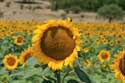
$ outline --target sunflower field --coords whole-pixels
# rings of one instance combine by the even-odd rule
[[[71,22],[70,18],[65,20],[51,20],[43,22],[31,21],[0,21],[0,83],[125,83],[125,24],[111,23],[85,23],[79,22],[77,23]]]

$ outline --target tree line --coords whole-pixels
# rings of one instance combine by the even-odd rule
[[[125,1],[125,0],[49,0],[52,2],[52,6],[53,10],[55,10],[62,9],[76,11],[74,10],[83,11],[96,11],[101,7],[105,5],[114,4],[118,5],[119,6],[124,10],[125,10],[125,3],[124,5]]]
[[[81,11],[93,11],[98,13],[98,15],[102,16],[109,19],[109,23],[110,22],[114,19],[117,19],[122,18],[125,13],[124,14],[125,8],[125,0],[50,0],[52,4],[52,8],[51,6],[52,10],[64,9],[62,10],[64,10],[68,13],[70,11],[74,12],[75,13],[79,13]]]

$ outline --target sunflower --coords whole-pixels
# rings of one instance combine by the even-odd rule
[[[121,45],[121,40],[117,39],[116,41],[116,45]]]
[[[100,42],[100,41],[98,38],[97,41],[96,39],[94,43],[96,44],[94,45],[98,45]]]
[[[114,41],[110,41],[109,44],[110,46],[114,46],[114,44],[115,46]]]
[[[86,37],[90,36],[91,33],[89,32],[85,32],[83,36]]]
[[[105,45],[109,42],[105,39],[101,41],[103,42],[102,43]]]
[[[89,40],[86,39],[84,42],[85,45],[89,45],[90,44]]]
[[[31,57],[32,57],[33,52],[32,52],[31,48],[27,48],[29,49],[23,51],[20,56],[20,65],[21,63],[24,67],[26,61]]]
[[[23,45],[24,41],[24,37],[22,35],[18,35],[18,36],[14,38],[14,43],[19,46]]]
[[[17,56],[10,54],[9,54],[5,56],[3,60],[3,61],[5,68],[9,69],[7,70],[12,70],[16,69],[18,65],[18,61]]]
[[[91,60],[89,59],[87,59],[83,61],[83,65],[87,67],[91,67],[93,65]]]
[[[98,56],[100,61],[101,62],[108,61],[110,59],[110,55],[111,56],[109,51],[103,50],[101,51],[100,52]]]
[[[87,48],[83,48],[83,52],[86,53],[88,53],[89,49]]]
[[[45,24],[38,26],[38,29],[35,30],[34,35],[32,39],[33,52],[35,56],[38,60],[39,62],[44,64],[48,64],[48,67],[52,69],[53,70],[58,70],[62,69],[63,66],[72,66],[73,61],[74,61],[76,57],[77,59],[77,51],[81,50],[80,49],[81,42],[80,39],[80,35],[77,28],[73,27],[71,23],[69,21],[61,20],[51,20],[49,21]]]
[[[118,32],[120,33],[117,35],[117,38],[122,38],[122,32]]]
[[[103,32],[99,32],[98,35],[100,38],[104,38],[104,33]]]
[[[115,73],[115,77],[118,79],[122,80],[122,83],[125,83],[125,51],[122,51],[120,55],[114,60],[114,64],[111,65],[112,68]]]
[[[116,32],[115,34],[114,32],[113,37],[116,38],[117,36]]]
[[[99,36],[103,36],[103,32],[99,32],[98,34]]]

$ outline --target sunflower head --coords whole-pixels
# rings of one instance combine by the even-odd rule
[[[83,52],[86,53],[88,53],[89,49],[90,48],[83,48]]]
[[[18,36],[14,38],[14,44],[18,45],[19,46],[23,45],[24,41],[24,37],[22,35],[18,35]]]
[[[94,45],[98,45],[100,42],[100,41],[98,38],[97,41],[96,39],[94,43],[96,44]]]
[[[116,40],[116,44],[119,45],[121,45],[121,40],[117,39],[119,40]]]
[[[40,63],[44,63],[49,65],[48,66],[54,70],[57,70],[62,68],[63,64],[65,65],[69,65],[72,64],[72,63],[77,56],[77,51],[81,50],[80,49],[80,38],[79,38],[80,36],[77,29],[73,27],[69,21],[67,22],[68,21],[56,20],[51,20],[53,21],[48,21],[46,24],[42,25],[39,26],[34,33],[34,36],[32,40],[34,52],[35,57],[37,58]]]
[[[91,35],[91,32],[87,32],[83,34],[83,37],[87,37]]]
[[[17,56],[10,54],[8,55],[6,55],[3,60],[3,61],[5,68],[9,69],[7,70],[12,70],[16,69],[18,65],[18,61]]]
[[[84,42],[85,45],[89,45],[90,44],[89,40],[86,39]]]
[[[103,32],[99,32],[98,34],[99,36],[103,36],[105,34]]]
[[[83,61],[83,65],[87,67],[91,67],[93,65],[91,60],[89,59],[87,59]]]
[[[118,80],[119,79],[124,83],[125,83],[125,51],[122,51],[120,55],[114,60],[114,64],[112,65],[111,66],[113,70],[115,72],[115,76]]]
[[[109,44],[110,46],[114,46],[114,41],[110,41]]]
[[[102,43],[105,45],[109,42],[105,39],[101,41],[103,42]]]
[[[111,56],[109,51],[103,50],[101,51],[100,52],[98,56],[100,61],[101,62],[108,61],[110,59],[110,55]]]
[[[117,36],[118,38],[122,38],[122,32],[120,32]]]
[[[20,58],[20,64],[24,65],[27,60],[31,57],[32,57],[33,52],[32,52],[31,48],[29,48],[27,49],[21,53]]]

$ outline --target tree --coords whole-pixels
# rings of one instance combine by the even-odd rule
[[[99,15],[105,18],[108,18],[110,23],[113,19],[121,19],[123,16],[123,12],[122,8],[115,4],[111,4],[109,5],[104,5],[103,7],[99,8],[98,13]]]
[[[125,9],[125,0],[118,0],[119,7],[120,5],[123,9],[124,11]]]

